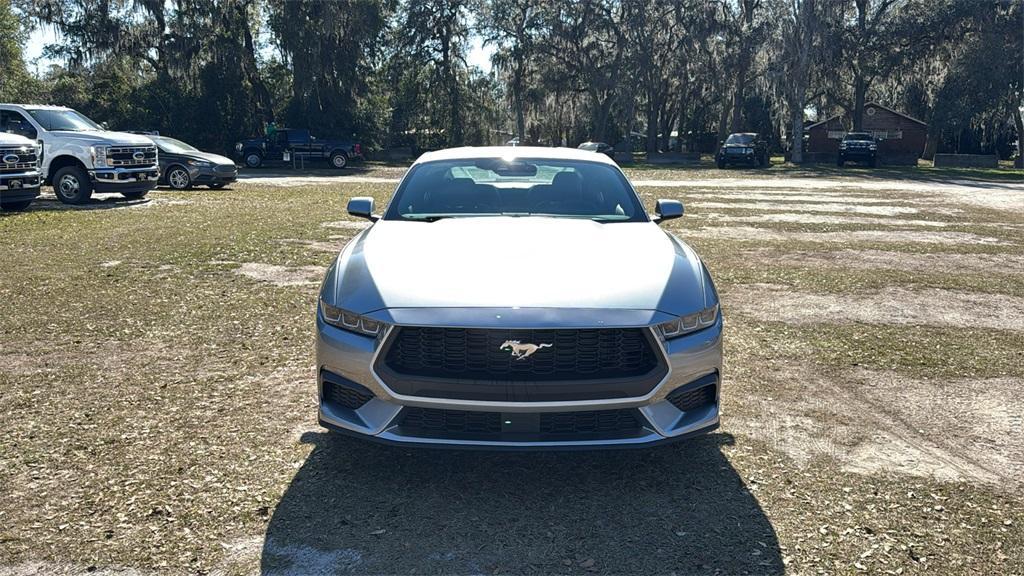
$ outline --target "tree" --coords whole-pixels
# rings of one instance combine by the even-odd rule
[[[780,46],[778,50],[782,57],[776,77],[782,88],[784,99],[788,108],[791,134],[791,161],[798,164],[803,162],[803,125],[812,63],[815,58],[815,42],[820,33],[819,26],[818,0],[788,0],[785,5],[780,28]]]
[[[14,11],[10,0],[0,0],[0,101],[15,101],[30,100],[39,89],[38,83],[27,70],[23,56],[22,47],[26,42],[28,36],[27,31]]]
[[[480,15],[480,30],[485,39],[485,43],[497,44],[498,50],[493,57],[493,65],[506,72],[515,116],[516,135],[520,142],[526,142],[526,95],[531,74],[530,62],[535,54],[536,36],[540,27],[540,0],[492,0],[478,2],[475,7]]]

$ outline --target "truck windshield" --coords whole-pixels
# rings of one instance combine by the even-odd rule
[[[384,219],[429,221],[453,217],[505,216],[523,217],[535,216],[589,219],[601,222],[645,222],[647,218],[642,206],[623,175],[614,167],[603,163],[574,160],[511,158],[471,158],[428,162],[414,166],[397,191]]]
[[[31,109],[27,112],[45,129],[51,131],[101,131],[103,128],[85,116],[73,110],[37,109]]]
[[[728,144],[737,144],[748,145],[754,143],[754,135],[750,134],[731,134],[727,139],[725,143]]]

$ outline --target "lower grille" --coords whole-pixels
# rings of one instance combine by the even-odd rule
[[[362,386],[335,375],[325,373],[322,384],[322,398],[324,402],[335,406],[354,410],[358,409],[371,400],[374,396],[369,390]]]
[[[642,432],[642,422],[635,409],[628,409],[576,412],[554,412],[533,414],[466,411],[410,407],[405,407],[399,422],[400,432],[411,436],[444,437],[497,441],[504,440],[548,441],[581,439],[614,438],[635,435]]]
[[[676,389],[665,398],[679,410],[685,412],[707,405],[715,403],[716,397],[716,387],[713,383],[698,388]]]
[[[38,164],[38,159],[34,150],[21,147],[15,148],[0,148],[0,173],[18,173],[36,169]],[[5,162],[4,160],[12,156],[18,159],[14,162]]]

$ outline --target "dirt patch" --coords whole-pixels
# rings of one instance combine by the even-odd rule
[[[727,308],[763,321],[780,321],[793,324],[857,322],[867,324],[952,326],[1024,331],[1024,298],[995,294],[973,293],[939,289],[908,290],[901,288],[889,288],[868,294],[824,294],[797,292],[785,286],[768,284],[749,284],[733,286],[724,291],[723,300]]]
[[[771,211],[775,210],[799,212],[831,212],[891,216],[906,214],[916,214],[920,212],[918,208],[899,206],[865,206],[854,204],[843,204],[839,203],[831,204],[798,203],[782,204],[771,202],[690,202],[689,206],[702,208],[725,209],[738,209],[764,211]]]
[[[355,221],[351,220],[343,220],[341,221],[326,222],[320,225],[326,228],[353,230],[362,230],[368,227],[370,223],[364,220]]]
[[[824,214],[773,213],[753,216],[708,215],[710,219],[717,221],[744,223],[759,223],[763,222],[772,223],[823,224],[850,225],[918,226],[923,227],[945,227],[951,224],[946,222],[926,220],[893,219],[855,216],[844,216]]]
[[[1012,254],[1001,254],[997,255],[983,254],[934,253],[921,254],[875,250],[855,250],[849,249],[832,252],[813,252],[807,251],[779,253],[774,251],[760,249],[747,252],[750,259],[777,264],[817,267],[821,266],[863,269],[887,269],[923,272],[964,273],[996,273],[1016,275],[1024,275],[1024,256]]]
[[[397,178],[360,176],[290,176],[268,177],[250,174],[239,176],[238,185],[252,184],[276,187],[294,187],[314,185],[352,183],[368,183],[397,184],[401,180]]]
[[[244,263],[233,272],[263,282],[271,283],[276,286],[291,286],[315,284],[319,282],[326,268],[315,266],[289,267],[260,263]]]
[[[733,192],[723,191],[716,193],[701,193],[687,194],[687,198],[697,200],[707,200],[711,201],[724,200],[737,200],[767,202],[805,202],[851,204],[890,204],[894,200],[890,198],[881,198],[866,196],[853,196],[846,192],[831,192],[823,190],[813,194],[801,193],[770,193],[748,192]]]
[[[77,566],[69,564],[34,562],[29,562],[11,566],[0,566],[0,576],[79,576],[85,574],[92,576],[141,576],[142,572],[128,568],[101,568],[94,566]]]
[[[768,384],[773,396],[742,406],[734,416],[727,419],[727,426],[768,440],[798,460],[805,461],[824,456],[839,461],[844,469],[865,474],[888,472],[933,478],[944,481],[976,481],[1017,485],[1024,483],[1024,401],[1018,393],[1024,381],[1016,378],[941,380],[909,379],[890,372],[855,370],[832,377],[813,367],[788,364],[780,371],[772,370]]]
[[[682,230],[677,231],[684,236],[745,241],[782,241],[829,242],[840,243],[857,242],[896,243],[927,243],[957,245],[964,244],[1000,245],[1009,243],[999,239],[963,232],[889,231],[873,230],[830,232],[794,232],[742,226],[734,227],[723,226],[721,227],[704,227],[692,233]]]

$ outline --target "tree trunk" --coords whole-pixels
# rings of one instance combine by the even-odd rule
[[[524,108],[522,63],[521,61],[516,64],[516,72],[513,81],[513,94],[516,118],[516,135],[521,146],[525,143],[525,113]]]
[[[864,110],[867,87],[864,75],[857,69],[854,79],[854,99],[853,122],[853,127],[855,131],[859,131],[863,129],[863,122]]]
[[[791,162],[795,164],[801,164],[804,162],[803,151],[803,106],[799,105],[791,106],[790,115],[792,136],[791,157]]]
[[[1014,120],[1016,129],[1018,146],[1017,153],[1017,157],[1014,163],[1015,168],[1024,168],[1024,109],[1019,109],[1014,111]]]
[[[654,102],[649,99],[646,112],[647,123],[646,130],[646,140],[645,151],[649,154],[657,152],[657,134],[658,130],[657,113],[657,109]]]

